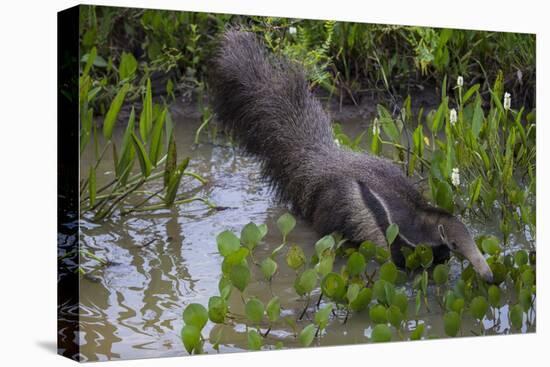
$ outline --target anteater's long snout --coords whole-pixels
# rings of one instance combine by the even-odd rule
[[[467,245],[460,246],[459,250],[462,254],[472,265],[474,269],[480,276],[484,280],[489,283],[492,283],[494,279],[493,274],[487,262],[482,254],[473,240],[470,242],[469,240]]]

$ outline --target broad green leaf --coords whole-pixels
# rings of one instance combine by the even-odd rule
[[[232,232],[228,230],[226,230],[217,235],[216,239],[217,243],[218,250],[221,255],[225,257],[236,251],[241,247],[239,238]]]
[[[391,341],[392,337],[392,332],[390,328],[385,324],[378,324],[373,328],[371,337],[373,342],[377,343],[380,342],[387,342]]]
[[[266,307],[266,313],[270,322],[273,323],[277,321],[279,319],[281,311],[280,301],[278,297],[274,296],[268,303]]]
[[[412,331],[410,338],[412,340],[419,340],[422,338],[425,328],[425,324],[418,324],[415,329],[415,330]]]
[[[482,248],[484,252],[490,255],[495,255],[499,253],[500,252],[499,241],[495,236],[488,236],[482,240]]]
[[[121,60],[119,66],[119,80],[124,80],[134,76],[137,69],[137,61],[131,53],[123,52],[121,56]]]
[[[249,282],[251,274],[249,269],[247,265],[242,264],[238,264],[233,266],[230,273],[230,278],[233,285],[242,292],[245,290]]]
[[[346,290],[345,287],[345,283],[343,279],[339,274],[335,273],[329,273],[322,279],[321,286],[323,293],[324,294],[331,299],[336,300],[341,300],[345,295]]]
[[[330,235],[326,235],[316,242],[315,247],[316,253],[319,259],[320,258],[321,258],[323,254],[326,250],[331,249],[334,247],[335,243],[334,237]]]
[[[397,277],[397,269],[394,263],[392,262],[387,262],[381,266],[380,269],[380,279],[382,279],[390,283],[394,283]]]
[[[396,238],[399,233],[399,228],[397,224],[395,223],[393,223],[389,225],[386,230],[386,239],[388,243],[388,245],[390,245],[394,242]]]
[[[462,103],[465,105],[471,96],[479,90],[480,86],[480,84],[476,84],[474,85],[468,89],[468,90],[464,95],[462,99]]]
[[[289,248],[289,249],[286,256],[286,261],[289,267],[295,270],[299,269],[301,267],[305,264],[306,260],[305,254],[304,253],[301,247],[294,245]]]
[[[152,127],[153,119],[153,105],[152,100],[151,83],[149,78],[147,81],[146,92],[145,96],[143,100],[143,107],[140,116],[140,126],[139,126],[141,137],[144,142],[148,140],[149,133]]]
[[[172,177],[177,165],[177,151],[175,139],[174,134],[170,134],[169,141],[167,153],[167,157],[165,163],[165,167],[163,179],[165,189],[167,187],[171,177]]]
[[[444,264],[439,264],[434,267],[432,275],[435,283],[440,286],[446,283],[447,283],[449,274],[449,269],[448,265]]]
[[[156,120],[154,126],[152,130],[150,143],[149,150],[149,155],[152,165],[156,166],[161,154],[162,146],[162,134],[166,116],[166,110],[168,109],[164,108]]]
[[[258,299],[253,297],[246,303],[245,308],[245,314],[248,320],[255,324],[259,324],[262,320],[264,312],[264,306],[262,302]]]
[[[254,249],[262,238],[262,234],[260,230],[256,224],[250,222],[244,226],[241,232],[241,240],[244,245],[250,250]]]
[[[387,318],[387,308],[380,304],[377,304],[370,308],[369,312],[369,316],[371,320],[375,323],[385,323],[388,321]]]
[[[518,330],[522,328],[523,324],[523,320],[524,314],[522,307],[518,304],[516,304],[510,309],[509,314],[509,318],[513,327],[514,328]]]
[[[261,265],[261,269],[265,279],[267,280],[271,280],[271,279],[277,270],[278,269],[278,265],[272,258],[268,257],[262,261]]]
[[[323,329],[327,326],[329,322],[329,318],[333,308],[333,306],[330,302],[317,311],[315,314],[314,319],[315,324],[322,330]]]
[[[211,321],[215,323],[225,323],[225,317],[228,311],[227,304],[224,298],[219,296],[213,296],[209,298],[208,307],[208,316]]]
[[[470,310],[473,317],[479,320],[482,320],[487,312],[489,307],[489,305],[485,297],[481,296],[476,296],[478,297],[473,298],[470,304]]]
[[[501,291],[499,287],[495,285],[491,285],[488,290],[488,298],[489,302],[492,307],[500,307],[501,303]]]
[[[352,310],[358,312],[363,310],[366,309],[372,298],[372,290],[369,288],[365,288],[361,289],[355,300],[351,302],[350,306]]]
[[[178,166],[174,172],[173,172],[171,177],[166,188],[165,203],[167,205],[172,205],[176,199],[177,191],[186,168],[187,168],[189,161],[189,157],[186,157]]]
[[[348,272],[351,277],[359,276],[365,271],[366,267],[366,262],[364,257],[361,253],[357,252],[353,252],[348,259],[347,265],[346,267]]]
[[[185,325],[182,329],[181,338],[185,348],[189,354],[192,354],[194,350],[200,350],[200,345],[201,341],[200,340],[201,336],[200,329],[195,326],[191,325]]]
[[[346,293],[346,297],[348,301],[348,304],[350,304],[357,299],[358,296],[361,289],[361,285],[357,284],[358,283],[354,283],[349,285]]]
[[[135,150],[137,154],[141,169],[141,171],[144,177],[149,177],[152,169],[152,165],[147,154],[143,145],[134,133],[131,133],[132,141],[134,145]]]
[[[104,120],[103,131],[104,138],[111,141],[113,129],[118,116],[120,110],[130,86],[126,82],[121,88],[116,95],[112,102],[106,115]]]
[[[208,312],[205,307],[200,304],[196,303],[192,303],[185,308],[183,312],[183,320],[186,325],[191,325],[196,327],[199,331],[202,330],[208,320]]]
[[[399,307],[392,305],[391,304],[387,310],[387,318],[389,323],[397,329],[400,329],[402,321],[403,321],[403,315]]]
[[[453,311],[450,311],[445,314],[443,319],[444,323],[444,329],[445,333],[449,336],[454,337],[457,335],[460,328],[461,321],[458,313]]]
[[[299,276],[299,280],[298,283],[301,289],[303,289],[305,293],[309,293],[314,289],[316,284],[317,284],[317,274],[315,270],[313,269],[307,269]]]
[[[301,330],[298,336],[298,338],[302,346],[306,347],[310,346],[315,336],[316,329],[314,324],[310,324],[305,327],[305,328]]]
[[[291,214],[287,213],[286,213],[279,217],[277,221],[277,225],[284,238],[286,239],[286,237],[292,230],[295,226],[296,222],[294,218]]]
[[[474,109],[474,114],[472,117],[472,131],[476,139],[479,135],[479,133],[483,124],[483,120],[485,119],[485,116],[483,112],[483,108],[481,108],[481,97],[478,95],[475,102]]]
[[[258,332],[256,330],[252,329],[248,331],[247,336],[249,350],[260,350],[262,345],[262,339]]]

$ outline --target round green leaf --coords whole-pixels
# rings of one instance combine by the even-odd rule
[[[256,224],[251,222],[244,226],[241,232],[241,240],[246,247],[250,250],[254,249],[260,241],[262,237],[262,233]]]
[[[460,328],[461,321],[458,313],[454,311],[450,311],[444,315],[444,328],[446,335],[453,337],[457,335]]]
[[[359,251],[364,257],[367,261],[368,261],[374,258],[376,253],[376,249],[377,247],[375,243],[368,241],[364,241],[359,247]]]
[[[211,321],[215,323],[224,323],[227,312],[227,305],[225,299],[219,296],[210,297],[208,304],[208,316]]]
[[[390,254],[388,250],[384,247],[376,247],[375,258],[374,258],[377,263],[380,264],[387,262],[390,257]]]
[[[346,293],[346,297],[348,301],[348,304],[351,304],[357,297],[358,296],[361,289],[361,285],[355,283],[349,285]]]
[[[219,253],[225,257],[236,251],[240,248],[240,240],[235,234],[227,230],[220,233],[216,238]]]
[[[397,277],[397,269],[394,263],[392,262],[385,262],[380,268],[380,279],[382,279],[388,282],[393,284],[395,281]]]
[[[409,302],[408,303],[408,298],[406,294],[402,292],[397,292],[393,295],[392,304],[398,307],[403,315],[405,316],[407,314]]]
[[[295,245],[290,247],[287,253],[286,260],[287,263],[289,267],[295,270],[296,270],[304,265],[306,261],[306,257],[301,247]]]
[[[423,268],[428,268],[432,265],[433,259],[433,252],[431,248],[425,245],[419,245],[415,248],[415,252],[418,256],[420,260],[420,263]]]
[[[271,279],[277,270],[278,268],[278,264],[272,258],[268,257],[269,258],[264,259],[261,264],[261,269],[264,276],[266,280],[271,280]]]
[[[234,286],[241,291],[241,292],[245,290],[249,282],[250,278],[250,271],[248,267],[244,264],[237,264],[231,269],[230,276],[231,281]]]
[[[298,338],[300,342],[304,347],[308,347],[312,342],[314,338],[316,330],[314,324],[310,324],[305,327],[305,328],[301,330],[298,336]]]
[[[281,311],[280,301],[278,297],[274,296],[268,303],[266,307],[266,313],[270,322],[275,322],[279,319]]]
[[[499,253],[500,252],[499,241],[495,236],[489,236],[485,238],[484,238],[481,246],[484,252],[490,255],[495,255]]]
[[[388,321],[387,318],[387,311],[385,307],[383,305],[377,304],[370,308],[369,312],[369,316],[371,320],[375,323],[384,323]]]
[[[535,283],[535,274],[533,270],[534,269],[528,268],[522,272],[521,277],[522,282],[525,287],[532,287]]]
[[[325,251],[326,251],[333,248],[335,244],[335,241],[332,235],[327,235],[318,240],[315,245],[316,255],[317,253],[318,258],[322,258]]]
[[[324,306],[317,311],[314,317],[314,321],[317,326],[321,329],[324,329],[328,324],[330,315],[332,311],[332,304],[329,303]]]
[[[193,350],[200,350],[200,345],[201,341],[200,340],[201,336],[200,329],[193,325],[188,324],[182,328],[181,337],[183,343],[185,348],[189,354],[192,354]]]
[[[373,342],[377,343],[380,342],[386,342],[391,341],[392,337],[392,332],[390,328],[385,324],[378,324],[373,328],[371,337]]]
[[[397,224],[395,223],[393,223],[389,225],[386,230],[386,238],[388,245],[391,245],[395,240],[399,233],[399,228]]]
[[[415,330],[412,331],[410,338],[412,340],[419,340],[422,338],[425,328],[425,324],[418,324]]]
[[[261,337],[257,331],[253,329],[252,329],[247,332],[248,346],[249,350],[260,350],[260,349],[262,345],[262,341]]]
[[[186,325],[192,325],[199,329],[199,332],[203,328],[208,320],[208,313],[204,306],[200,304],[196,303],[192,303],[185,308],[183,312],[183,320]]]
[[[432,275],[435,283],[440,286],[446,283],[447,283],[449,274],[449,269],[448,265],[443,264],[439,264],[434,267],[434,269]]]
[[[470,310],[474,318],[479,319],[477,320],[482,320],[486,314],[489,307],[489,305],[485,297],[481,296],[476,296],[478,297],[473,298],[470,304]]]
[[[366,268],[366,262],[364,257],[361,253],[357,252],[353,252],[348,259],[347,266],[347,270],[350,276],[353,277],[358,276],[364,272]]]
[[[526,251],[524,250],[518,250],[514,255],[514,260],[517,266],[520,267],[523,265],[527,264],[528,260],[528,255]]]
[[[350,306],[353,311],[358,312],[362,311],[363,310],[367,307],[370,302],[372,298],[372,290],[369,288],[365,288],[361,289],[354,301],[351,302]]]
[[[491,285],[488,290],[488,298],[489,302],[492,307],[500,307],[501,297],[501,292],[500,287],[499,287],[495,285]]]
[[[317,274],[315,270],[313,269],[307,269],[300,275],[299,280],[299,285],[301,289],[303,289],[304,293],[310,293],[315,287],[317,283]]]
[[[508,273],[508,271],[505,265],[499,262],[493,262],[495,263],[490,263],[489,266],[493,274],[493,282],[494,284],[498,284],[502,283],[505,279]]]
[[[264,311],[264,306],[262,302],[258,299],[256,298],[252,298],[246,303],[245,308],[245,314],[248,320],[249,320],[255,324],[256,324],[260,323],[263,317]]]
[[[277,225],[282,235],[286,238],[286,237],[292,230],[295,226],[296,225],[296,221],[294,217],[290,214],[288,213],[284,213],[277,221]]]
[[[530,290],[526,289],[521,289],[519,293],[519,302],[523,309],[523,311],[527,313],[531,307],[532,301],[532,294]]]
[[[522,306],[518,304],[513,306],[510,310],[509,314],[509,318],[513,327],[519,330],[523,325],[523,315],[524,317]]]
[[[345,283],[343,279],[339,274],[335,273],[328,273],[323,279],[321,283],[321,287],[323,292],[326,296],[334,300],[342,299],[345,295],[346,290],[345,289]]]
[[[393,326],[397,329],[399,329],[403,320],[403,315],[399,307],[395,306],[396,305],[391,305],[387,310],[387,319],[390,323]]]

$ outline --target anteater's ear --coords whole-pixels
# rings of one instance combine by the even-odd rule
[[[441,239],[444,243],[447,243],[447,238],[445,230],[443,225],[441,224],[439,224],[438,227],[438,231],[440,235]]]

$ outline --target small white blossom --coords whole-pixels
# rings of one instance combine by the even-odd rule
[[[289,28],[289,34],[296,34],[297,32],[297,31],[296,27],[292,26],[290,27]]]
[[[451,180],[453,186],[458,187],[460,184],[460,179],[459,168],[454,168],[452,169]]]
[[[460,88],[464,87],[463,86],[464,81],[462,76],[458,76],[457,79],[457,86]]]
[[[373,124],[373,135],[379,135],[380,133],[380,129],[379,122],[377,118],[375,118]]]
[[[455,124],[457,121],[457,112],[453,107],[450,112],[450,121],[451,125],[455,125]]]
[[[335,142],[336,146],[340,147],[341,145],[339,140],[338,139],[334,139],[334,144]]]
[[[504,95],[504,97],[503,106],[505,110],[510,110],[511,106],[511,94],[507,92]]]

